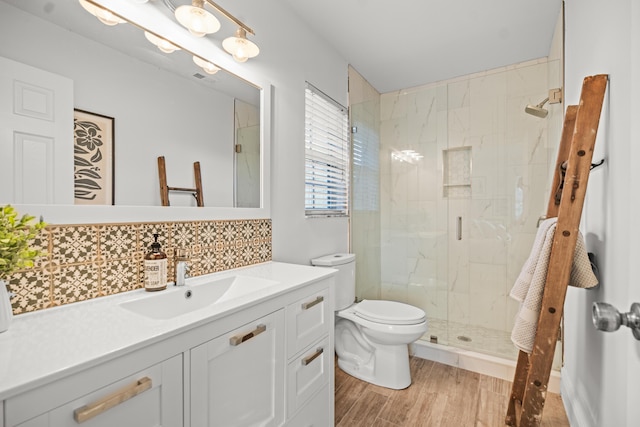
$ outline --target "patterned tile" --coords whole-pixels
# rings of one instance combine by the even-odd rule
[[[54,305],[62,305],[94,298],[102,296],[99,291],[99,275],[97,270],[92,264],[82,264],[80,265],[70,265],[54,274],[53,283],[54,287],[53,298]]]
[[[169,244],[173,249],[182,248],[188,248],[192,246],[196,243],[196,227],[195,223],[171,223],[171,229],[170,234],[171,238]]]
[[[216,225],[214,221],[207,221],[198,223],[197,230],[197,240],[198,244],[206,247],[213,246],[216,239]]]
[[[137,238],[138,226],[134,225],[106,225],[98,228],[99,234],[100,253],[107,259],[115,259],[130,258],[134,255],[137,248]]]
[[[136,280],[137,272],[137,268],[133,259],[118,260],[108,261],[100,270],[100,284],[101,286],[99,291],[100,295],[108,295],[138,289],[142,285]]]
[[[216,239],[216,241],[222,241],[225,245],[225,247],[233,243],[237,239],[238,231],[236,225],[231,222],[220,222],[216,224],[219,228]]]
[[[32,269],[32,270],[16,273],[10,277],[8,281],[9,285],[8,290],[14,294],[14,296],[11,301],[14,314],[18,314],[42,309],[50,307],[51,303],[51,275],[47,273],[42,269]]]
[[[91,225],[83,226],[66,226],[52,229],[52,246],[51,250],[52,254],[52,258],[63,264],[68,264],[86,262],[92,260],[97,254],[98,245],[97,238],[96,227]]]
[[[152,234],[159,233],[159,242],[168,258],[168,282],[174,281],[174,268],[175,252],[176,248],[185,248],[189,257],[190,275],[197,276],[263,262],[271,260],[271,219],[256,220],[210,221],[187,222],[69,225],[49,225],[36,239],[33,246],[47,254],[36,261],[34,267],[16,273],[9,278],[9,290],[17,295],[12,300],[14,315],[136,289],[144,286],[144,257],[154,239]]]

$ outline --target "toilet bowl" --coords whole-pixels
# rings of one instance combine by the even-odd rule
[[[355,304],[355,254],[334,254],[312,260],[312,265],[337,269],[335,296],[336,301],[335,346],[339,367],[348,374],[373,384],[394,389],[402,389],[408,387],[411,383],[409,364],[408,345],[421,337],[427,330],[426,316],[423,310],[413,306],[399,302],[379,300],[364,300]]]

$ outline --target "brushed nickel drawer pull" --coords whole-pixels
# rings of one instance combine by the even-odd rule
[[[323,296],[318,296],[316,299],[310,302],[303,303],[302,305],[302,309],[305,310],[309,309],[318,304],[322,302],[323,302],[324,298]]]
[[[244,334],[235,335],[229,339],[230,345],[236,346],[260,334],[266,330],[266,325],[262,324],[258,324],[256,329],[248,333]]]
[[[309,364],[323,353],[323,348],[321,347],[319,348],[317,348],[315,352],[313,354],[302,359],[302,365],[306,365],[305,366]]]
[[[143,377],[137,381],[117,391],[94,402],[74,410],[74,418],[77,423],[81,423],[90,419],[126,401],[152,388],[152,380],[148,377]]]

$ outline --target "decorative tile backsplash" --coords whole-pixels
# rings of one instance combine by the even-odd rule
[[[35,246],[47,254],[37,260],[33,268],[17,272],[8,278],[9,290],[15,294],[11,300],[14,314],[29,312],[132,290],[144,287],[144,274],[143,261],[155,233],[159,233],[159,241],[168,258],[168,282],[172,282],[174,275],[174,255],[177,248],[186,248],[189,259],[191,277],[269,261],[272,257],[272,228],[270,219],[252,220],[231,220],[180,222],[61,225],[50,225],[45,228],[35,242]]]

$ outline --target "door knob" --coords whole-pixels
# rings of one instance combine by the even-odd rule
[[[634,336],[637,340],[640,340],[640,303],[632,303],[629,313],[621,313],[611,304],[600,302],[594,302],[592,308],[592,318],[594,326],[599,330],[608,332],[612,332],[617,330],[623,325],[631,328]]]

